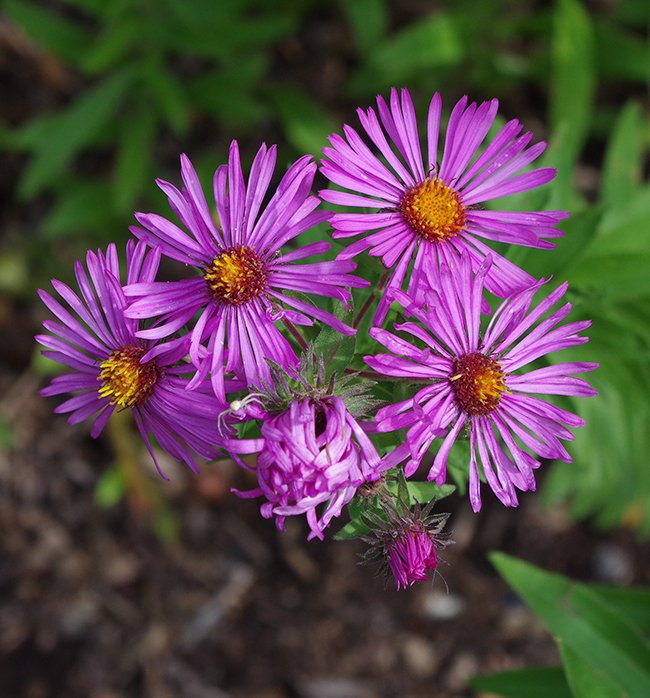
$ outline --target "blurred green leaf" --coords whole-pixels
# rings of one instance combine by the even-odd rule
[[[391,86],[407,84],[419,72],[439,67],[457,64],[464,55],[465,49],[452,18],[447,14],[436,12],[416,22],[393,34],[388,35],[385,40],[375,46],[367,56],[366,63],[355,73],[350,82],[350,90],[359,94],[368,94]]]
[[[81,58],[79,65],[82,71],[89,75],[97,75],[106,71],[121,61],[124,57],[128,55],[131,49],[142,41],[142,25],[133,18],[122,18],[120,22],[108,25],[104,29],[103,33],[95,41],[90,49]]]
[[[106,229],[111,227],[109,223],[112,213],[112,194],[111,187],[104,182],[92,180],[86,181],[73,180],[68,180],[66,195],[58,199],[54,207],[43,223],[42,229],[43,237],[47,240],[59,238],[71,238],[80,234],[85,234],[94,239],[98,239],[98,232],[104,232],[104,239],[111,239],[113,231]]]
[[[10,20],[21,27],[40,47],[48,50],[70,64],[76,66],[80,56],[84,55],[92,45],[92,38],[89,32],[79,24],[65,18],[60,14],[28,0],[5,0],[3,8]]]
[[[572,698],[572,694],[567,683],[563,670],[559,667],[534,667],[500,672],[489,675],[474,677],[468,683],[475,691],[491,693],[508,698]]]
[[[650,694],[650,646],[630,624],[606,604],[588,586],[574,583],[559,575],[548,573],[529,564],[501,553],[491,553],[490,559],[496,569],[542,620],[552,633],[584,662],[607,678],[621,693],[633,698],[644,698]]]
[[[134,110],[130,118],[121,123],[121,140],[118,146],[117,157],[113,175],[113,203],[116,211],[126,213],[132,210],[143,188],[152,178],[152,166],[151,157],[155,135],[155,116],[145,103],[140,103],[139,107]]]
[[[594,44],[593,29],[589,15],[578,0],[557,0],[555,5],[552,50],[553,67],[551,79],[551,122],[554,132],[563,127],[565,136],[564,147],[571,161],[575,162],[587,136],[593,105],[596,80],[594,56]]]
[[[595,32],[595,41],[598,48],[595,57],[599,73],[606,78],[621,78],[625,80],[636,81],[646,84],[650,81],[650,59],[648,55],[648,45],[647,40],[630,32],[621,31],[619,27],[611,25],[609,22],[597,21],[594,26]],[[645,15],[646,28],[647,30],[648,14],[646,5]]]
[[[601,199],[604,205],[614,208],[621,208],[625,207],[634,194],[640,183],[643,164],[643,154],[642,149],[643,139],[641,115],[641,110],[638,102],[629,102],[622,110],[617,121],[608,145],[603,167],[603,175]],[[650,64],[650,56],[647,62]]]
[[[327,141],[327,137],[336,129],[336,124],[309,95],[296,89],[288,87],[274,86],[269,95],[276,109],[287,139],[299,152],[314,153],[319,153]]]
[[[557,643],[561,655],[567,680],[574,698],[620,698],[620,689],[608,680],[606,676],[584,660],[560,639]]]
[[[121,469],[116,465],[111,465],[101,475],[95,487],[94,498],[96,504],[103,509],[107,509],[112,507],[119,503],[125,496],[126,488]]]
[[[151,61],[146,66],[144,87],[153,99],[158,111],[175,134],[184,134],[188,130],[190,106],[183,91],[174,76],[166,71],[162,63]]]
[[[133,79],[133,71],[124,69],[88,91],[61,113],[49,120],[48,128],[39,129],[38,134],[42,139],[34,147],[35,152],[25,171],[19,187],[19,193],[26,198],[31,198],[47,187],[56,182],[69,162],[78,152],[91,143],[98,133],[110,120],[115,118],[120,103]]]
[[[340,0],[340,5],[354,36],[359,52],[364,55],[370,53],[376,45],[382,41],[388,28],[389,18],[387,0]]]
[[[588,254],[579,260],[571,267],[570,278],[574,285],[597,289],[604,295],[613,300],[627,299],[650,295],[650,252],[642,253],[625,253]]]

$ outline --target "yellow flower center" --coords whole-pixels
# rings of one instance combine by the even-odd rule
[[[147,349],[136,346],[125,346],[113,351],[110,355],[100,366],[101,371],[98,377],[102,384],[98,391],[100,396],[110,398],[110,404],[115,404],[122,408],[138,406],[145,402],[149,397],[159,377],[155,359],[143,364],[139,362]]]
[[[252,248],[245,246],[229,248],[220,253],[204,271],[204,276],[213,299],[220,303],[231,305],[240,305],[249,301],[261,294],[265,290],[267,277],[265,263]]]
[[[505,382],[506,375],[497,361],[478,352],[464,355],[454,362],[451,379],[457,402],[468,415],[479,416],[487,415],[499,405],[503,392],[509,392]]]
[[[465,209],[457,192],[437,178],[432,177],[406,191],[399,206],[404,219],[411,229],[425,239],[431,242],[443,242],[458,234],[465,228],[466,222]]]

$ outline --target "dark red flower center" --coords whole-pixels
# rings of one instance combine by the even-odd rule
[[[443,242],[455,236],[465,228],[466,222],[466,213],[459,194],[449,186],[435,177],[432,177],[406,191],[400,203],[399,208],[405,221],[414,232],[430,242]]]
[[[100,396],[110,398],[110,404],[115,404],[122,408],[138,406],[144,403],[149,397],[160,376],[155,360],[150,361],[143,364],[139,362],[147,350],[142,347],[128,345],[113,351],[107,359],[100,364],[100,371],[98,379],[103,382],[98,392]]]
[[[468,414],[474,416],[481,416],[489,414],[499,405],[503,393],[508,391],[505,381],[506,374],[496,360],[481,353],[477,352],[464,355],[454,362],[450,378],[456,399],[463,410]]]
[[[241,305],[253,299],[259,295],[266,289],[267,279],[266,264],[252,248],[247,246],[235,246],[227,249],[220,253],[204,271],[204,276],[213,299],[220,303],[231,305]]]

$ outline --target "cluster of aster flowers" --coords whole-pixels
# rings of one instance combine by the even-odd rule
[[[467,477],[472,508],[481,509],[481,482],[485,482],[505,506],[518,506],[517,491],[535,490],[534,472],[543,459],[571,459],[562,442],[573,438],[570,428],[582,425],[582,419],[543,398],[548,395],[589,396],[596,392],[576,374],[595,369],[595,364],[580,362],[549,364],[545,355],[586,342],[587,321],[562,323],[571,308],[564,283],[534,303],[547,282],[533,278],[490,247],[490,241],[551,249],[565,211],[508,212],[485,208],[488,201],[544,185],[554,177],[553,168],[527,168],[545,149],[513,119],[485,143],[497,113],[497,100],[477,105],[464,98],[453,107],[442,139],[442,102],[438,93],[431,99],[426,122],[426,149],[422,148],[414,106],[407,90],[392,90],[388,101],[378,96],[376,109],[359,110],[360,132],[346,125],[324,150],[320,170],[333,186],[315,195],[312,188],[318,165],[307,155],[292,163],[275,186],[276,146],[261,145],[245,177],[236,141],[212,180],[214,205],[209,204],[190,160],[181,155],[181,188],[159,179],[173,214],[137,213],[122,275],[115,246],[92,253],[74,266],[78,291],[54,279],[56,297],[42,290],[41,298],[56,319],[44,321],[45,333],[37,336],[47,356],[69,368],[41,392],[45,395],[73,394],[55,410],[69,414],[70,424],[92,419],[91,436],[98,437],[115,409],[129,409],[157,466],[153,443],[199,472],[197,460],[230,457],[254,474],[256,486],[237,495],[262,498],[261,514],[283,528],[287,516],[305,515],[311,537],[322,539],[329,524],[352,502],[361,513],[357,528],[371,545],[369,557],[382,557],[400,589],[425,578],[436,569],[446,515],[431,514],[431,503],[413,501],[407,486],[421,469],[439,487],[447,482],[447,460],[455,441],[469,440]],[[374,304],[369,334],[378,349],[372,356],[336,356],[337,372],[329,365]],[[376,288],[358,274],[354,258],[365,252],[381,259],[385,272]],[[194,270],[188,279],[170,281],[156,279],[161,255]],[[323,258],[332,244],[313,235],[327,224],[334,239],[356,238],[333,259]],[[485,292],[501,299],[493,312]],[[321,200],[337,205],[337,213],[327,211]],[[330,337],[325,357],[322,336]],[[399,494],[389,484],[399,479]]]

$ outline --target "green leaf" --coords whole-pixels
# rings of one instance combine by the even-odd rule
[[[370,502],[367,498],[356,496],[348,506],[348,511],[351,521],[347,524],[334,535],[334,539],[340,541],[353,539],[365,535],[370,531],[370,527],[362,520],[361,515],[364,512],[372,512],[381,515],[381,508],[374,501]]]
[[[145,84],[152,97],[154,104],[158,107],[158,111],[176,134],[183,134],[188,130],[190,106],[182,89],[172,75],[168,73],[163,65],[157,62],[152,62],[147,65],[145,73]]]
[[[64,111],[49,121],[48,128],[38,132],[47,138],[40,141],[32,159],[28,165],[19,186],[19,194],[26,198],[31,198],[56,182],[71,159],[81,150],[91,144],[101,130],[115,117],[119,105],[133,79],[133,71],[124,70],[84,93],[82,97],[72,104]]]
[[[275,86],[269,95],[275,106],[287,138],[298,151],[316,154],[320,152],[327,141],[327,137],[336,130],[336,124],[310,96],[305,93],[294,88]]]
[[[155,136],[155,117],[152,110],[142,103],[139,108],[135,109],[130,119],[125,120],[121,125],[121,134],[113,176],[113,188],[114,194],[112,201],[114,210],[122,213],[126,213],[132,210],[146,182],[148,184],[151,178],[153,141]]]
[[[645,253],[593,254],[586,255],[570,268],[570,277],[572,284],[597,290],[610,300],[621,300],[650,295],[650,275],[648,271],[650,267],[650,252]]]
[[[10,20],[21,27],[39,46],[51,52],[72,65],[77,65],[78,60],[92,45],[92,38],[88,32],[78,24],[49,9],[26,0],[5,0],[3,8]]]
[[[630,587],[624,588],[602,585],[591,585],[592,591],[599,596],[601,600],[621,616],[625,618],[643,634],[650,634],[650,588],[638,587]]]
[[[439,486],[432,482],[424,482],[406,481],[406,487],[409,498],[409,506],[413,506],[416,502],[422,504],[427,504],[433,500],[440,500],[452,494],[457,488],[453,485],[444,484],[446,485]],[[397,492],[397,483],[393,482],[387,484],[390,490]]]
[[[650,647],[636,630],[599,598],[597,594],[585,585],[574,583],[559,575],[547,573],[529,564],[501,553],[493,553],[489,556],[493,564],[504,578],[542,620],[550,631],[584,662],[604,675],[622,693],[626,693],[631,698],[644,698],[650,695]]]
[[[571,698],[572,695],[561,667],[534,667],[500,672],[490,675],[474,677],[469,682],[470,686],[476,691],[492,693],[509,698]]]
[[[353,77],[349,88],[354,92],[366,94],[395,85],[404,84],[410,81],[416,73],[456,64],[463,58],[465,49],[453,19],[447,14],[436,12],[408,26],[395,34],[390,35],[370,52],[364,65]]]
[[[110,203],[112,194],[111,187],[102,182],[73,180],[68,183],[65,195],[59,197],[52,211],[45,220],[42,227],[43,237],[47,240],[70,237],[83,233],[93,239],[97,239],[97,231],[103,231],[108,237],[112,236],[111,225],[111,216],[113,209]]]
[[[360,53],[366,55],[372,52],[373,48],[382,40],[388,27],[389,19],[388,9],[386,0],[344,0],[340,0],[340,6],[354,35]]]
[[[567,680],[574,698],[620,698],[620,690],[608,680],[604,674],[586,662],[561,640],[558,640],[558,646],[562,659]]]
[[[106,71],[126,56],[132,49],[136,48],[141,40],[142,24],[130,18],[120,18],[120,21],[106,26],[101,36],[97,38],[90,49],[83,55],[79,64],[84,73],[90,75],[96,75]]]
[[[589,128],[596,84],[593,29],[589,15],[578,0],[557,0],[554,12],[554,24],[552,44],[551,109],[551,121],[553,132],[562,127],[567,137],[564,145],[572,162],[575,161],[584,143]]]
[[[636,102],[629,102],[621,111],[608,144],[603,167],[602,192],[601,197],[605,206],[610,206],[617,209],[625,207],[633,196],[641,180],[643,161],[643,128],[640,105]]]
[[[121,469],[116,465],[110,465],[103,473],[100,477],[95,487],[94,498],[95,502],[100,508],[107,509],[112,507],[119,503],[125,495],[126,488]]]
[[[627,81],[632,80],[647,84],[650,80],[650,64],[647,41],[641,36],[636,36],[631,32],[623,32],[618,27],[610,25],[604,21],[600,20],[595,22],[595,39],[598,50],[595,55],[599,74],[606,78],[622,78]],[[647,26],[647,6],[645,12],[645,22]]]

